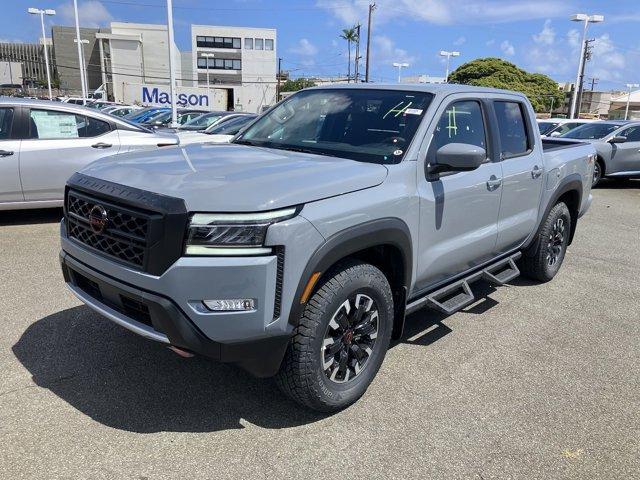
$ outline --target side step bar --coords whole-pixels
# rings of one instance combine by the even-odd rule
[[[465,277],[428,294],[406,305],[406,315],[426,307],[431,308],[446,314],[450,315],[472,304],[476,299],[469,284],[482,279],[495,286],[502,286],[520,275],[520,271],[514,262],[522,255],[518,252]]]

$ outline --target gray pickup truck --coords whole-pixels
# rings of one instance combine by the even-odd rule
[[[62,235],[61,265],[68,287],[86,304],[120,326],[164,344],[183,356],[198,354],[239,365],[259,377],[273,376],[286,395],[311,409],[331,412],[353,403],[365,392],[381,365],[391,339],[401,337],[406,315],[425,306],[449,314],[474,303],[473,282],[483,280],[501,286],[521,273],[543,282],[556,276],[575,231],[578,218],[588,210],[595,155],[592,145],[575,141],[541,140],[531,106],[524,95],[512,92],[453,85],[366,85],[337,85],[301,91],[275,106],[238,135],[231,144],[172,147],[152,152],[129,153],[92,164],[68,180]]]

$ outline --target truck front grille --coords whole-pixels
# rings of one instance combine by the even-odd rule
[[[70,190],[67,195],[66,218],[69,237],[104,254],[138,268],[144,268],[147,254],[149,228],[153,215],[149,213],[135,210],[98,199]],[[103,228],[98,230],[92,227],[91,220],[92,210],[98,206],[105,212],[106,222]]]

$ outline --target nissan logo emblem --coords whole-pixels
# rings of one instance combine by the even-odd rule
[[[107,211],[103,206],[99,205],[94,205],[90,211],[88,219],[91,229],[94,233],[98,234],[102,233],[105,229],[107,225],[108,221]]]

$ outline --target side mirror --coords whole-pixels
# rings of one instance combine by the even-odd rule
[[[437,150],[435,157],[435,162],[428,165],[428,174],[437,174],[447,172],[454,172],[471,171],[476,169],[486,161],[487,157],[486,150],[475,145],[459,143],[450,143]]]
[[[623,136],[614,136],[608,140],[608,143],[613,144],[624,143],[627,141],[627,137]]]

